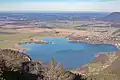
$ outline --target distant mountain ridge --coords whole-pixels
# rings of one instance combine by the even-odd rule
[[[101,13],[99,13],[95,12],[97,13],[93,12],[94,13],[88,12],[90,13],[84,12],[85,13],[81,12],[77,13],[71,12],[73,13],[0,13],[0,19],[4,20],[9,19],[7,20],[20,21],[27,21],[31,20],[29,21],[34,20],[48,21],[63,20],[79,20],[77,21],[82,20],[91,20],[93,16],[94,17],[97,18],[103,17],[109,14],[110,13],[103,13],[105,12]]]
[[[114,12],[102,18],[97,19],[100,20],[105,21],[109,21],[112,22],[110,21],[116,22],[120,22],[120,12]]]

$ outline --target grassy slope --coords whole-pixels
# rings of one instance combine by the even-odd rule
[[[9,32],[9,33],[13,32],[16,34],[2,34],[4,33],[0,34],[0,48],[10,48],[14,47],[15,44],[19,42],[21,42],[27,39],[33,38],[37,38],[37,39],[44,36],[48,36],[52,34],[46,33],[42,32],[44,33],[21,33],[14,30],[9,29],[5,30],[7,29],[0,29],[0,32]]]
[[[85,66],[88,68],[84,68],[84,72],[85,70],[87,77],[88,75],[88,80],[120,80],[120,75],[119,77],[120,73],[120,52],[116,52],[118,53],[106,53],[103,55],[108,57],[108,61],[107,58],[104,63],[102,63],[100,62],[104,60],[101,58],[97,58],[93,60],[95,62],[92,62]]]

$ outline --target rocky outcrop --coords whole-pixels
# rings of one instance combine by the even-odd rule
[[[53,60],[50,64],[50,65],[45,66],[39,61],[32,61],[30,57],[25,54],[15,50],[7,49],[0,49],[0,80],[86,80],[86,78],[83,78],[81,75],[77,75],[65,70],[64,70],[62,66],[58,65],[55,64]]]
[[[18,51],[9,49],[0,49],[0,59],[4,60],[6,65],[6,68],[7,66],[10,70],[14,70],[12,69],[16,70],[17,68],[18,67],[19,68],[20,67],[22,62],[31,61],[31,58],[27,55]],[[14,68],[15,66],[16,68],[16,69]]]

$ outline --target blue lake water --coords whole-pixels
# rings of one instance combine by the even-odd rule
[[[49,63],[50,59],[51,61],[52,56],[56,61],[61,63],[64,67],[64,68],[69,69],[80,67],[82,65],[89,63],[95,56],[97,54],[101,52],[113,52],[117,50],[118,49],[114,46],[109,44],[90,44],[82,42],[80,43],[72,43],[68,42],[65,38],[41,38],[41,40],[50,41],[48,42],[53,42],[56,44],[22,44],[21,46],[26,48],[30,48],[24,52],[29,55],[32,59],[37,60],[41,60],[47,63]]]

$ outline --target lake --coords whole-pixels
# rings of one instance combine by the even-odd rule
[[[32,44],[34,43],[30,44],[22,44],[21,46],[26,48],[30,48],[24,52],[29,55],[33,60],[41,60],[45,62],[45,63],[49,63],[52,57],[53,58],[54,58],[56,62],[60,63],[65,67],[63,68],[70,69],[71,69],[79,67],[82,65],[89,63],[93,58],[94,60],[95,55],[101,52],[112,52],[117,51],[117,48],[114,46],[110,44],[89,44],[84,42],[78,43],[73,43],[69,42],[64,38],[41,38],[41,40],[52,42],[54,42],[54,44]]]

